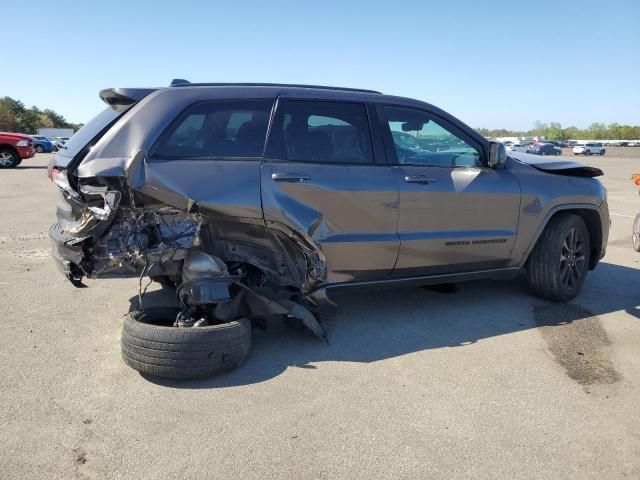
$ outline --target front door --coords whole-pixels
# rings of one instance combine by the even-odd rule
[[[378,135],[372,139],[369,116],[374,111],[359,103],[279,98],[261,174],[263,211],[266,222],[282,224],[300,234],[320,248],[324,254],[327,265],[327,281],[331,283],[385,278],[390,275],[398,255],[399,242],[396,230],[398,215],[398,186],[392,168],[384,162],[384,148]]]
[[[404,276],[460,272],[503,267],[507,264],[516,238],[520,201],[520,189],[518,181],[508,169],[494,169],[487,166],[482,147],[472,135],[466,134],[463,128],[426,111],[406,107],[384,106],[379,109],[386,136],[387,153],[396,165],[394,169],[400,187],[400,208],[398,229],[401,245],[394,276]]]

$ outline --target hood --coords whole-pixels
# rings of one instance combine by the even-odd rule
[[[552,174],[586,177],[595,177],[604,175],[602,170],[579,163],[574,161],[561,159],[553,159],[525,153],[521,152],[509,152],[509,157],[518,162],[527,164],[539,170]]]
[[[18,140],[20,139],[24,139],[31,140],[31,137],[28,135],[19,133],[9,132],[0,132],[0,136],[11,137],[12,137]]]

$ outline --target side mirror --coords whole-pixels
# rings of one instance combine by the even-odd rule
[[[504,165],[506,161],[507,157],[506,148],[502,143],[498,142],[490,142],[490,154],[488,162],[488,167],[495,168]]]

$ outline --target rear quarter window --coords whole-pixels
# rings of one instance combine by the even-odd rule
[[[76,156],[80,151],[83,148],[95,137],[109,125],[121,116],[125,112],[122,110],[115,110],[110,107],[108,107],[100,113],[86,124],[71,137],[59,151],[58,155],[65,157],[72,158]]]
[[[195,104],[178,117],[161,136],[153,149],[152,157],[162,159],[199,158],[252,158],[261,157],[263,153],[269,119],[273,101],[257,100],[245,100],[241,101],[218,101]]]

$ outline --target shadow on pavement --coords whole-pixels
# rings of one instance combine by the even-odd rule
[[[369,363],[427,349],[464,347],[483,339],[539,327],[533,311],[536,307],[547,306],[544,322],[545,327],[567,324],[584,318],[623,310],[640,319],[638,287],[639,270],[606,263],[602,263],[587,279],[583,293],[573,303],[581,308],[571,308],[534,298],[522,281],[506,282],[482,281],[461,284],[455,291],[415,288],[364,293],[336,298],[341,308],[321,311],[321,319],[329,335],[329,346],[309,333],[286,327],[280,319],[268,320],[266,331],[254,328],[252,352],[243,366],[222,376],[207,379],[180,381],[146,377],[151,382],[170,387],[191,389],[228,387],[261,382],[275,377],[290,367],[316,369],[314,363],[332,361]],[[147,293],[144,301],[147,306],[175,305],[175,292],[169,288]],[[137,296],[131,299],[132,306],[137,305]]]

